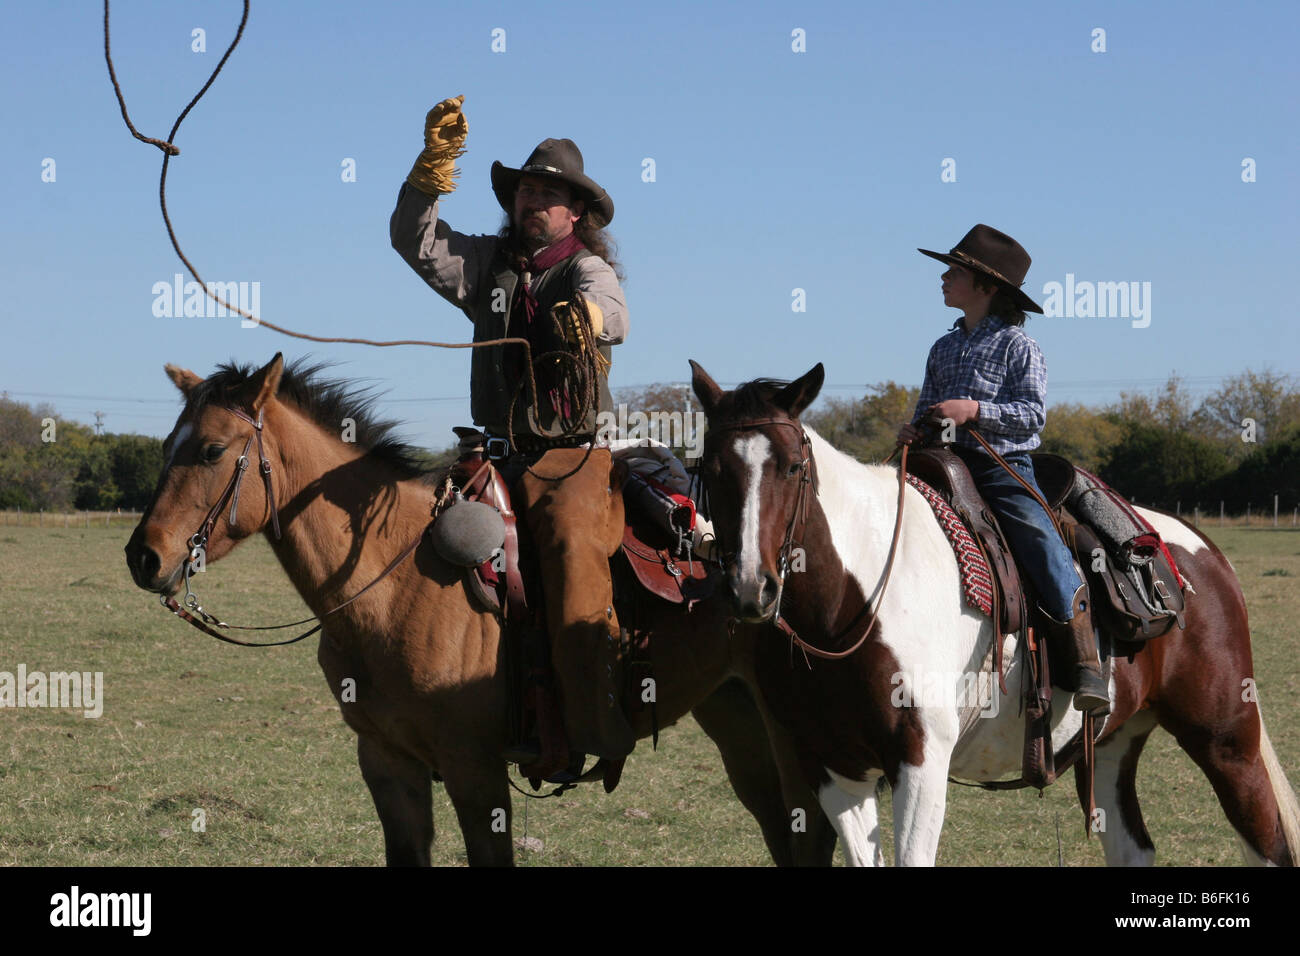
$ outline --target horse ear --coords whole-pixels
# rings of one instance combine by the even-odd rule
[[[803,376],[783,388],[773,399],[774,404],[786,411],[793,418],[797,418],[816,398],[824,382],[824,365],[820,363]]]
[[[260,413],[277,392],[284,368],[282,353],[277,352],[269,363],[248,379],[241,390],[241,397],[247,404],[254,415]]]
[[[692,389],[699,400],[706,416],[710,416],[724,392],[702,367],[693,360],[688,360],[692,370]]]
[[[190,370],[181,368],[171,364],[165,364],[165,371],[170,379],[187,398],[192,389],[203,381],[197,374]]]

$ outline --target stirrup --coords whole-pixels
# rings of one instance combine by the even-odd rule
[[[1108,694],[1105,689],[1099,693],[1096,689],[1088,690],[1088,684],[1101,684],[1101,677],[1096,677],[1089,671],[1081,670],[1076,670],[1075,681],[1078,688],[1073,694],[1073,706],[1075,710],[1090,712],[1096,717],[1103,717],[1109,715],[1111,708],[1111,704]]]

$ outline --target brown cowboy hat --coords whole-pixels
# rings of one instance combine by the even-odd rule
[[[1011,237],[998,230],[983,224],[976,224],[948,254],[918,248],[923,254],[946,263],[959,266],[991,278],[1001,287],[1011,292],[1022,310],[1043,314],[1043,309],[1020,289],[1032,260],[1023,247]]]
[[[607,224],[612,220],[614,212],[613,202],[602,187],[584,173],[582,155],[573,140],[548,138],[538,145],[519,169],[506,168],[500,161],[495,161],[491,168],[492,187],[500,204],[508,213],[513,214],[513,199],[516,185],[523,175],[534,175],[557,179],[570,186],[578,197],[587,201],[602,217]]]

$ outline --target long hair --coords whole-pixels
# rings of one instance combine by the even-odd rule
[[[975,273],[974,278],[974,285],[983,291],[995,290],[996,293],[990,302],[988,309],[988,314],[997,316],[1010,325],[1024,327],[1027,317],[1020,305],[1018,300],[1010,290],[992,280]]]
[[[587,209],[574,225],[574,232],[590,252],[607,263],[613,270],[620,285],[626,278],[621,263],[616,260],[617,244],[606,228],[608,224],[600,214],[593,209]],[[519,242],[509,212],[497,234],[512,259],[521,261],[527,258],[527,253]]]

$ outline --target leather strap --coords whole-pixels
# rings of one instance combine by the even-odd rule
[[[883,602],[893,565],[901,532],[901,525],[906,487],[906,465],[908,448],[905,444],[901,446],[900,464],[898,469],[899,487],[895,524],[886,563],[878,589],[878,596],[875,608],[862,635],[851,647],[841,651],[827,651],[807,643],[778,615],[774,623],[802,650],[822,659],[835,660],[846,658],[858,650],[868,638],[874,626]],[[857,626],[871,605],[869,598],[850,622],[831,642],[838,643],[850,634]]]
[[[204,632],[224,642],[240,646],[257,647],[279,646],[297,642],[313,634],[323,627],[324,619],[348,606],[361,597],[390,573],[416,549],[428,531],[430,525],[400,553],[390,563],[378,576],[350,598],[324,614],[284,624],[268,626],[241,626],[227,624],[205,612],[197,605],[193,608],[203,620],[196,617],[183,607],[171,596],[164,597],[160,602],[175,614]],[[261,643],[247,642],[228,637],[213,630],[208,624],[227,629],[256,631],[280,629],[302,625],[314,620],[318,621],[317,625],[308,631],[294,638],[282,641]]]

